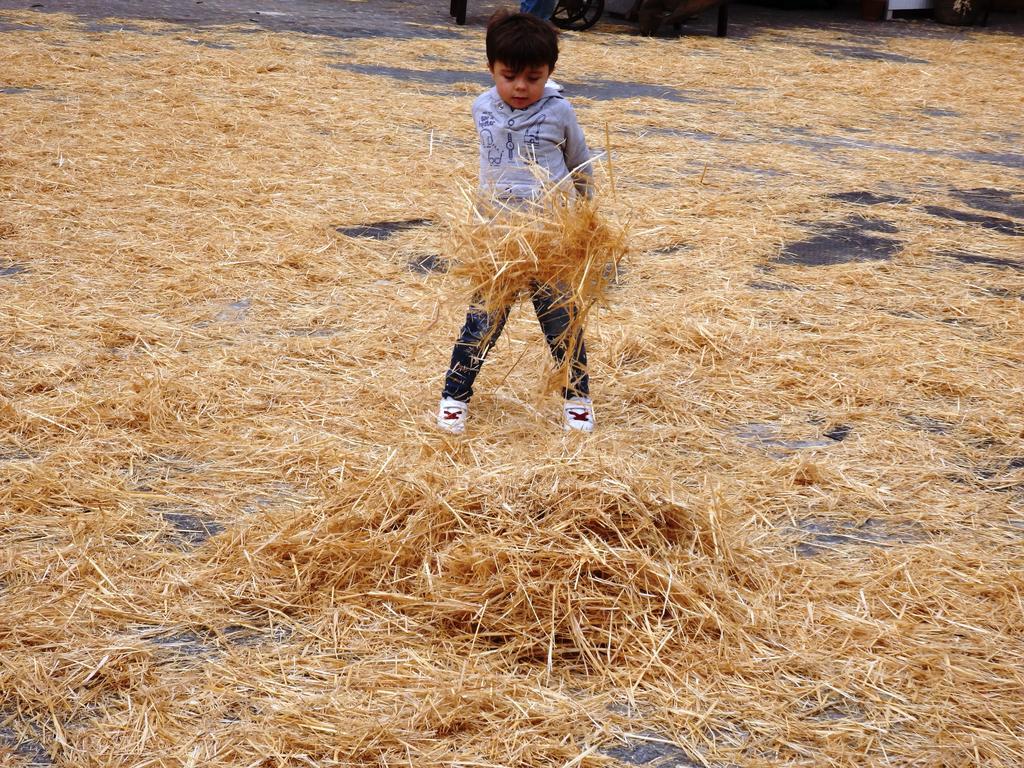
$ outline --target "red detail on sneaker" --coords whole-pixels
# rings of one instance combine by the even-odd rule
[[[569,409],[568,412],[569,416],[575,421],[585,422],[589,421],[589,411],[582,409]]]
[[[462,412],[458,409],[447,409],[447,408],[443,410],[443,418],[446,420],[458,420],[460,417]]]

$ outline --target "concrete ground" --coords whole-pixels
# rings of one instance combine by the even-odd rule
[[[253,25],[262,29],[346,37],[383,37],[450,36],[443,27],[454,22],[448,14],[448,4],[442,0],[429,3],[402,2],[398,0],[373,0],[359,3],[335,0],[159,0],[141,3],[130,0],[46,0],[39,2],[24,0],[0,0],[0,9],[69,13],[100,21],[104,19],[140,19],[170,22],[195,27],[229,24]],[[928,12],[902,12],[896,20],[888,22],[870,22],[861,20],[858,3],[840,2],[829,8],[781,9],[734,3],[730,10],[730,37],[742,37],[759,28],[827,27],[869,36],[948,34],[963,31],[939,25],[928,19]],[[1024,35],[1024,13],[993,12],[986,29]],[[469,2],[467,27],[482,27],[493,10],[510,4],[486,0]],[[709,12],[684,27],[683,34],[704,34],[713,30],[715,13]],[[636,35],[636,25],[623,23],[606,14],[597,29],[620,28],[623,35]],[[661,34],[675,34],[668,29]]]

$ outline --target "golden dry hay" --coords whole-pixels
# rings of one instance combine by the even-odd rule
[[[840,28],[755,29],[735,38],[636,41],[614,31],[567,35],[559,70],[593,146],[610,125],[618,201],[607,220],[630,215],[630,259],[587,338],[599,430],[586,440],[560,433],[557,399],[537,392],[548,354],[528,313],[516,313],[482,374],[465,438],[438,436],[432,414],[462,310],[459,279],[409,270],[443,252],[478,163],[468,108],[484,71],[478,29],[453,38],[335,39],[134,22],[134,31],[95,31],[69,16],[3,13],[0,53],[0,764],[88,766],[597,766],[639,745],[712,766],[1017,766],[1024,762],[1024,513],[1024,294],[1020,226],[1021,39],[989,30],[852,39]],[[801,264],[822,234],[879,247],[884,258]],[[460,66],[467,79],[450,86],[367,68]],[[634,81],[634,96],[606,98],[610,81]],[[863,45],[879,57],[843,57]]]
[[[562,186],[543,182],[538,198],[513,205],[482,201],[466,192],[468,206],[462,217],[452,222],[448,260],[453,275],[464,283],[463,292],[454,292],[453,300],[466,296],[462,304],[471,304],[492,315],[504,313],[521,298],[537,291],[545,291],[555,298],[555,306],[567,308],[569,322],[558,342],[567,345],[566,361],[572,359],[574,349],[594,311],[608,302],[608,293],[617,278],[628,249],[628,228],[613,217],[601,213],[601,196],[595,191],[587,200],[569,197]],[[553,388],[567,386],[570,368],[564,365],[548,379]]]
[[[550,204],[530,202],[523,208],[471,213],[468,220],[452,228],[454,273],[467,281],[469,294],[479,297],[482,308],[497,312],[535,285],[561,291],[576,304],[589,305],[607,300],[607,292],[628,249],[626,229],[602,216],[596,199],[557,202]]]

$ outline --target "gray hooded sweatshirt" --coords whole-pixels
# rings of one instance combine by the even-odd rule
[[[491,88],[473,101],[472,112],[480,143],[480,190],[484,195],[500,199],[529,199],[541,191],[542,183],[529,165],[534,164],[545,170],[550,181],[560,182],[576,170],[572,182],[578,193],[589,195],[592,174],[589,163],[590,155],[584,136],[571,105],[556,89],[546,86],[543,94],[537,102],[522,110],[512,108],[501,99],[496,88]]]

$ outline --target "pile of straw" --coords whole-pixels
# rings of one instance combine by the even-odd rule
[[[586,442],[563,437],[556,398],[540,396],[528,368],[548,359],[533,320],[515,312],[474,397],[475,433],[456,442],[435,432],[432,416],[463,305],[449,280],[408,266],[449,249],[450,228],[411,225],[382,240],[343,234],[383,222],[450,221],[463,214],[455,190],[475,180],[477,157],[468,105],[478,89],[366,73],[375,64],[430,70],[480,51],[479,29],[440,38],[342,39],[142,23],[106,30],[68,16],[18,12],[0,18],[0,573],[0,766],[96,766],[596,766],[660,755],[710,766],[1018,766],[1024,763],[1024,514],[1024,308],[1019,236],[1010,228],[935,215],[944,208],[1020,221],[1018,121],[1020,40],[994,31],[958,32],[954,43],[908,22],[898,37],[866,39],[859,27],[752,29],[731,39],[637,40],[599,31],[567,36],[560,75],[588,135],[611,125],[619,206],[632,212],[629,267],[587,338],[598,429]],[[554,257],[580,297],[600,298],[622,249],[620,226],[596,206],[569,209],[553,249],[532,240],[537,229],[510,225],[505,238],[466,223],[463,234],[486,239],[464,253],[468,282],[502,301],[516,288],[491,281]],[[793,243],[857,226],[895,243],[889,258],[810,267],[779,256]],[[637,81],[640,96],[602,98],[612,80]],[[841,57],[852,46],[866,46],[883,58]],[[593,81],[592,99],[572,93]]]

